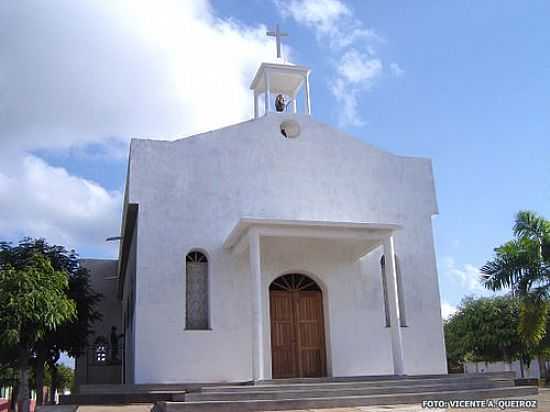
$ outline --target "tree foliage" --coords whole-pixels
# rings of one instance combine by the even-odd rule
[[[483,285],[490,290],[510,289],[513,294],[521,298],[520,322],[518,326],[522,338],[526,344],[533,348],[539,346],[546,334],[546,329],[550,288],[550,221],[530,211],[521,211],[517,213],[513,230],[515,238],[495,249],[495,256],[481,268]]]
[[[74,370],[71,368],[63,364],[55,364],[55,369],[48,365],[44,370],[43,385],[51,388],[53,384],[57,390],[72,389],[74,382]],[[31,374],[31,387],[37,391],[39,390],[36,380],[36,372]]]
[[[62,364],[57,366],[57,370],[56,389],[61,390],[74,388],[74,381],[75,377],[73,369]],[[49,382],[51,385],[51,376]]]
[[[15,247],[8,243],[0,243],[0,263],[5,262],[11,266],[23,268],[31,257],[35,255],[44,256],[55,270],[66,273],[68,287],[65,289],[66,295],[76,304],[76,316],[59,325],[54,333],[49,333],[45,340],[51,341],[51,346],[55,346],[73,356],[78,356],[87,343],[87,339],[91,332],[92,323],[102,318],[95,308],[102,296],[91,289],[88,270],[80,266],[78,256],[74,250],[68,251],[62,246],[56,245],[50,245],[43,239],[34,239],[26,238]]]
[[[76,315],[76,304],[67,296],[68,282],[67,274],[61,271],[56,271],[45,257],[39,254],[34,254],[27,259],[24,267],[17,268],[8,263],[0,267],[0,324],[4,325],[0,331],[0,344],[15,347],[19,350],[31,350],[33,345],[65,321],[74,319]]]
[[[77,254],[73,251],[67,251],[64,247],[56,245],[49,245],[44,239],[34,239],[26,238],[15,246],[5,242],[0,242],[0,268],[8,274],[10,270],[24,273],[30,269],[30,264],[36,259],[56,274],[57,277],[48,277],[47,282],[43,281],[48,272],[42,267],[36,270],[42,274],[34,279],[34,286],[48,289],[48,283],[56,279],[62,287],[57,289],[57,296],[50,292],[45,294],[51,303],[60,298],[70,306],[70,316],[60,308],[52,314],[38,307],[29,313],[33,313],[37,316],[44,316],[51,322],[41,329],[33,324],[31,329],[37,331],[37,335],[32,339],[32,343],[26,349],[27,357],[26,362],[32,365],[35,373],[36,386],[42,388],[47,365],[54,376],[59,376],[57,361],[63,351],[72,356],[77,356],[84,350],[93,323],[101,318],[100,314],[94,308],[101,298],[100,294],[95,293],[90,286],[89,275],[86,269],[80,266]],[[24,293],[25,289],[21,289],[18,282],[13,289],[6,290],[6,299],[14,299],[15,290]],[[0,341],[0,346],[5,352],[10,342],[13,348],[14,343],[5,339]],[[38,389],[38,402],[42,401],[42,391]]]
[[[22,401],[28,400],[29,366],[35,345],[45,338],[61,324],[76,318],[76,306],[73,300],[67,296],[68,282],[67,272],[55,270],[48,259],[40,253],[33,253],[20,260],[12,260],[8,246],[2,245],[0,256],[0,323],[2,327],[0,331],[0,345],[13,351],[19,371],[19,388],[18,399]],[[29,402],[24,402],[26,409]]]
[[[447,354],[450,364],[460,365],[464,361],[486,361],[511,360],[520,357],[524,349],[518,332],[519,316],[519,300],[511,296],[475,299],[471,297],[465,298],[456,312],[444,325]]]

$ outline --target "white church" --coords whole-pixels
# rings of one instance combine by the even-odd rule
[[[438,212],[431,161],[425,158],[407,157],[385,152],[313,118],[308,67],[286,63],[261,63],[250,85],[254,108],[253,118],[235,125],[173,141],[133,139],[130,147],[118,260],[83,260],[103,297],[104,318],[91,338],[92,350],[77,359],[77,383],[207,383],[259,381],[279,378],[372,376],[377,375],[434,375],[447,373],[433,235],[432,218]]]

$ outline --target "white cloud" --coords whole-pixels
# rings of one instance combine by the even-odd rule
[[[50,166],[42,160],[32,155],[25,155],[18,167],[0,173],[0,233],[8,239],[25,236],[46,237],[48,241],[76,248],[86,245],[107,249],[111,246],[105,244],[105,237],[119,233],[122,198],[120,191],[109,192],[96,183],[69,174],[65,169]]]
[[[349,83],[367,83],[371,82],[382,73],[383,66],[381,60],[377,58],[372,58],[368,55],[361,53],[353,49],[344,54],[341,59],[338,68],[338,73],[342,79]]]
[[[339,104],[337,116],[338,116],[338,123],[343,126],[347,125],[357,127],[363,126],[365,124],[360,115],[358,108],[358,98],[359,90],[356,88],[350,88],[347,83],[340,78],[338,78],[330,84],[330,90]]]
[[[167,0],[160,3],[134,0],[80,2],[59,0],[54,3],[37,1],[0,2],[0,18],[2,22],[0,41],[0,239],[25,235],[39,236],[67,245],[105,245],[104,238],[119,232],[121,197],[119,192],[109,192],[98,184],[49,165],[32,153],[39,149],[56,150],[79,149],[93,142],[105,146],[105,153],[127,154],[127,141],[132,137],[174,139],[251,118],[252,100],[248,86],[260,62],[274,59],[272,39],[266,38],[264,25],[250,26],[218,18],[206,0],[187,1]]]
[[[401,77],[406,72],[396,63],[394,62],[389,65],[391,73],[396,77]]]
[[[325,32],[330,32],[335,25],[338,19],[351,16],[351,12],[349,8],[339,0],[300,0],[280,1],[276,1],[283,13],[290,15],[297,21],[315,27],[319,30]]]
[[[217,18],[206,1],[166,1],[161,3],[144,1],[110,1],[78,2],[60,0],[54,4],[39,1],[19,2],[0,2],[0,15],[2,19],[2,35],[0,39],[0,133],[2,144],[24,149],[63,147],[93,142],[101,142],[114,137],[127,141],[128,137],[175,138],[237,122],[251,116],[252,100],[248,86],[255,70],[261,61],[273,58],[273,42],[266,37],[264,26],[249,27],[236,22]]]
[[[482,292],[487,290],[480,284],[480,278],[481,274],[478,268],[471,264],[457,265],[455,261],[452,257],[444,257],[442,260],[443,265],[442,266],[443,274],[449,277],[459,284],[463,288],[468,292]]]
[[[363,23],[354,17],[352,10],[341,1],[337,0],[274,0],[283,16],[292,18],[299,23],[304,25],[314,30],[319,40],[328,39],[331,47],[336,48],[344,48],[349,46],[359,40],[382,40],[380,36],[373,30],[365,27]]]
[[[329,89],[339,103],[338,123],[342,126],[361,126],[365,124],[359,109],[359,99],[362,93],[368,90],[383,71],[383,61],[377,56],[374,44],[384,43],[384,39],[355,16],[354,12],[340,0],[274,0],[283,16],[289,17],[313,30],[321,45],[331,52],[336,74],[333,80],[329,82]]]
[[[452,315],[458,311],[457,307],[449,304],[446,302],[442,302],[441,307],[441,311],[442,317],[445,321],[447,319]]]
[[[340,104],[339,108],[338,117],[339,124],[344,126],[349,125],[357,127],[364,125],[358,109],[358,100],[360,92],[369,89],[377,78],[382,74],[383,69],[383,65],[380,59],[361,53],[354,49],[351,49],[344,54],[341,59],[337,68],[337,78],[329,84],[330,90]]]

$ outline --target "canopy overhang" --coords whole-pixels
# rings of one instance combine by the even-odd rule
[[[297,238],[353,241],[356,254],[360,258],[382,244],[384,240],[400,229],[400,225],[388,223],[378,223],[335,221],[305,220],[297,220],[262,218],[242,217],[233,228],[224,242],[224,248],[235,254],[242,254],[249,247],[249,233],[254,231],[261,237],[276,237]]]
[[[282,93],[290,96],[294,96],[303,83],[306,76],[310,73],[310,69],[304,66],[286,64],[262,63],[259,68],[250,86],[250,90],[255,90],[256,93],[262,93],[266,91],[266,86],[265,73],[270,72],[270,91],[273,93]]]

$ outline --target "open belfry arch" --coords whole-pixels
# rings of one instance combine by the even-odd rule
[[[278,23],[274,32],[267,32],[267,36],[272,36],[276,38],[277,63],[262,63],[256,73],[252,81],[250,88],[253,92],[254,110],[254,118],[258,118],[261,114],[266,115],[272,111],[298,113],[298,95],[303,90],[303,113],[311,116],[310,86],[309,81],[310,69],[304,66],[295,65],[284,61],[282,55],[282,50],[281,37],[287,36],[287,33],[280,32]]]
[[[303,113],[307,115],[311,115],[311,108],[309,79],[310,69],[306,67],[286,64],[262,63],[253,80],[250,87],[253,91],[254,95],[254,118],[258,118],[261,112],[265,115],[274,111],[274,96],[282,95],[285,99],[285,107],[282,111],[298,112],[298,95],[302,90],[304,104],[303,109]]]

